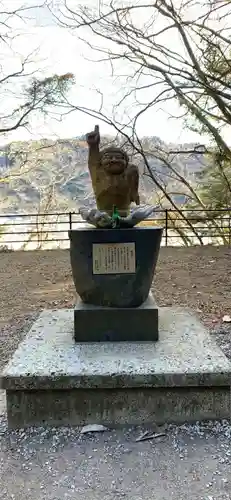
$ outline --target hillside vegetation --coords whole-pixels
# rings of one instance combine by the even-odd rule
[[[87,146],[85,141],[79,137],[69,139],[53,141],[47,140],[24,142],[17,142],[6,145],[0,152],[0,171],[1,175],[0,190],[0,208],[2,213],[12,213],[46,211],[58,211],[77,210],[82,205],[94,206],[94,198],[87,166]],[[143,146],[146,151],[152,152],[157,149],[169,153],[169,160],[178,173],[189,181],[196,188],[200,182],[201,172],[205,162],[204,155],[191,152],[196,145],[188,144],[179,146],[179,145],[164,144],[159,138],[143,138]],[[147,154],[153,173],[171,195],[174,200],[179,206],[187,200],[187,190],[164,162],[153,154]],[[159,203],[159,193],[153,181],[145,172],[144,162],[139,158],[134,159],[140,168],[140,190],[142,203]],[[166,199],[160,202],[163,207],[170,207]],[[178,150],[178,155],[170,152]]]

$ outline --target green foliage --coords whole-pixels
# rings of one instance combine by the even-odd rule
[[[68,73],[61,75],[55,75],[41,79],[33,78],[29,84],[30,85],[25,86],[19,98],[24,102],[17,108],[12,110],[9,114],[6,120],[0,118],[0,134],[4,134],[18,129],[19,127],[28,126],[30,116],[34,113],[40,113],[47,114],[52,111],[52,107],[61,107],[60,114],[61,116],[64,106],[68,106],[66,94],[75,80],[72,73]],[[6,76],[6,80],[10,78]]]
[[[204,68],[208,73],[211,77],[217,77],[219,82],[221,78],[224,86],[225,83],[230,83],[231,67],[231,59],[230,57],[231,51],[230,47],[226,47],[225,44],[220,41],[219,44],[214,45],[209,43],[206,43],[205,49],[203,53],[203,60]]]
[[[20,108],[20,110],[33,110],[39,109],[42,113],[47,113],[49,108],[55,106],[65,104],[65,97],[67,93],[75,81],[73,73],[67,73],[62,75],[55,75],[41,79],[34,78],[26,88],[25,86],[24,92],[26,101]]]
[[[200,185],[198,189],[198,194],[201,200],[208,210],[214,210],[216,211],[230,209],[231,207],[231,161],[223,157],[218,153],[214,153],[208,160],[208,164],[202,171]],[[193,208],[198,208],[197,204],[193,203]]]
[[[55,75],[42,79],[38,79],[34,78],[28,87],[26,87],[25,91],[29,98],[28,102],[24,105],[29,105],[34,102],[42,102],[46,106],[52,106],[56,105],[65,100],[65,95],[68,91],[74,82],[74,75],[71,73],[67,73],[62,75]]]
[[[195,92],[194,99],[197,95],[197,104],[200,108],[199,114],[195,114],[195,109],[191,109],[179,100],[179,103],[185,112],[185,126],[192,131],[205,136],[209,136],[214,144],[222,149],[222,144],[219,139],[219,135],[215,136],[212,129],[207,125],[210,124],[220,132],[224,126],[231,123],[231,115],[229,114],[230,104],[230,100],[229,96],[230,92],[231,72],[231,43],[228,44],[223,42],[218,33],[215,32],[214,40],[206,40],[202,37],[200,41],[201,55],[199,63],[200,67],[199,80],[204,88],[195,88]],[[193,78],[198,79],[198,68],[193,71]]]

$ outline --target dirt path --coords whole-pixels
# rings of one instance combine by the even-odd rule
[[[161,248],[160,255],[153,287],[159,305],[172,305],[176,304],[189,307],[201,312],[202,317],[206,320],[219,316],[231,310],[231,248],[225,247],[209,247],[179,248]],[[0,301],[0,317],[1,325],[5,324],[18,317],[46,307],[71,307],[75,301],[75,292],[72,280],[71,269],[69,261],[69,252],[65,250],[1,253],[0,258],[1,294]]]

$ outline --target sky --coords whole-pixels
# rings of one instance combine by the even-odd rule
[[[95,89],[100,89],[103,95],[106,109],[110,108],[116,100],[121,90],[120,81],[116,83],[110,76],[110,69],[108,64],[100,64],[88,60],[95,57],[84,43],[78,40],[75,35],[57,25],[46,7],[28,12],[26,24],[19,19],[14,20],[15,33],[19,35],[12,41],[10,49],[1,47],[0,63],[5,72],[10,71],[15,68],[21,59],[31,53],[34,62],[31,69],[40,67],[40,75],[45,76],[55,73],[62,74],[68,72],[75,74],[76,84],[70,95],[72,102],[94,108],[99,99],[99,95]],[[52,138],[74,137],[92,130],[95,124],[95,119],[77,111],[63,118],[62,121],[38,118],[32,118],[29,129],[20,129],[6,136],[0,137],[1,144],[14,140],[22,140],[39,139],[43,137]],[[182,142],[201,141],[200,137],[192,132],[185,129],[180,119],[172,119],[169,115],[175,115],[179,113],[177,106],[172,104],[169,109],[166,105],[165,109],[145,114],[139,122],[138,131],[139,135],[156,136],[167,142]],[[9,10],[21,6],[32,6],[38,4],[38,0],[1,0],[0,5],[0,13],[4,7]],[[9,103],[14,107],[16,100],[15,95],[17,90],[15,86],[15,94],[3,93],[0,99],[1,110],[8,109]],[[112,128],[100,122],[100,129],[103,134],[113,133]],[[99,0],[88,0],[92,5]]]

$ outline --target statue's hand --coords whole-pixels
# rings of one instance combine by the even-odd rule
[[[100,138],[99,127],[100,126],[96,125],[94,131],[90,132],[91,133],[86,134],[86,140],[88,145],[91,146],[95,145],[99,145],[100,141]]]
[[[87,222],[99,228],[112,228],[112,218],[105,212],[100,211],[97,209],[89,209],[85,207],[80,207],[79,212],[83,219]]]

